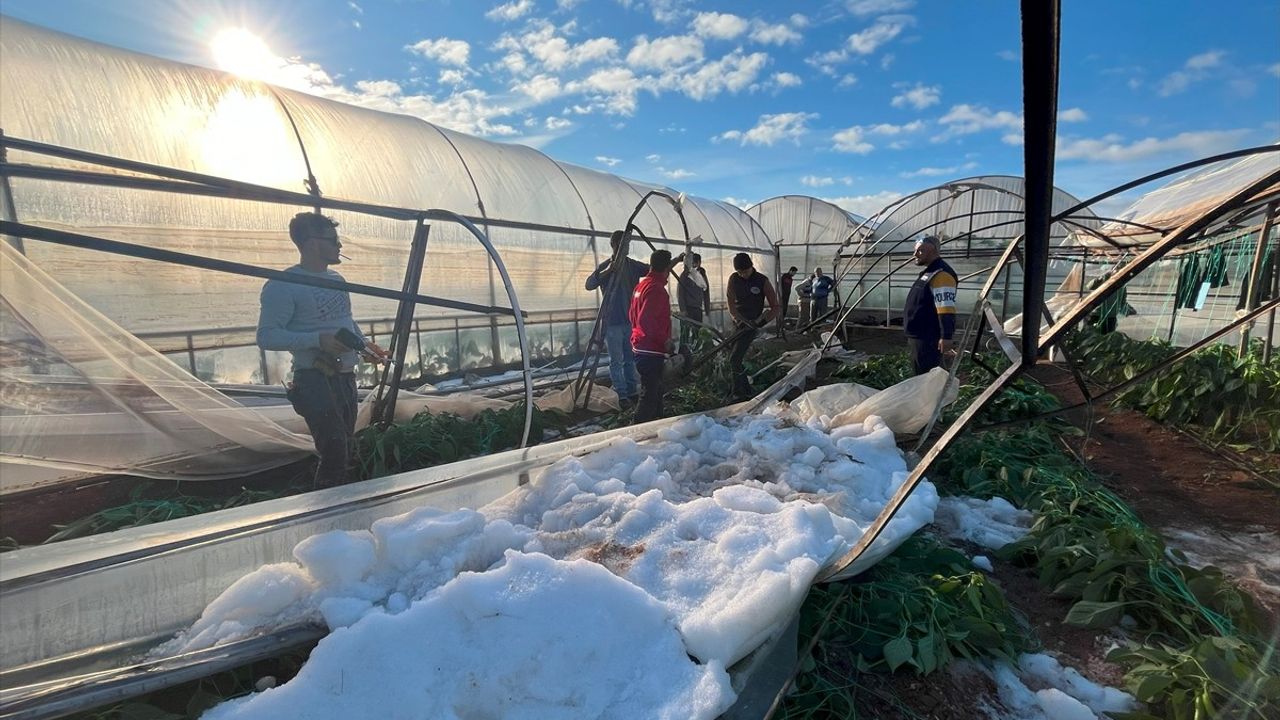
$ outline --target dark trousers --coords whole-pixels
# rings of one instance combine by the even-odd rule
[[[664,357],[637,353],[636,358],[636,367],[640,378],[641,396],[636,406],[633,422],[637,424],[661,418],[663,410],[663,387],[662,383],[664,364]]]
[[[701,327],[689,322],[681,322],[681,334],[680,343],[681,347],[687,347],[691,346]],[[703,310],[700,306],[696,308],[686,308],[682,309],[682,314],[695,321],[702,322],[704,317]]]
[[[294,409],[305,420],[314,442],[319,458],[314,483],[317,488],[331,487],[345,483],[352,454],[352,442],[357,411],[356,381],[353,373],[341,373],[330,376],[317,369],[306,369],[294,372],[293,385],[288,394]]]
[[[745,370],[744,361],[752,343],[759,331],[754,327],[749,327],[740,334],[733,342],[733,347],[730,357],[730,366],[732,373],[734,386],[733,390],[735,395],[742,396],[752,394],[752,389]],[[739,326],[740,331],[743,326]]]
[[[813,303],[813,319],[816,320],[822,317],[828,310],[828,304],[829,296],[817,297],[815,296],[812,301]]]
[[[780,298],[780,308],[776,323],[777,323],[777,333],[780,335],[785,335],[785,325],[787,316],[790,297],[791,293],[789,291],[782,294]]]
[[[908,337],[908,344],[914,370],[916,375],[924,374],[933,368],[941,366],[942,356],[938,347],[940,338],[920,338]]]

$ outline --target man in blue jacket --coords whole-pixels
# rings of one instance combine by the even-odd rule
[[[828,310],[828,301],[835,284],[834,278],[823,274],[821,267],[815,269],[812,285],[813,320],[821,318]]]
[[[954,356],[953,340],[956,324],[956,305],[958,286],[958,276],[951,266],[941,259],[938,237],[928,236],[916,241],[914,255],[916,265],[924,268],[909,290],[904,310],[904,327],[915,372],[919,375],[941,365],[943,357]]]
[[[603,262],[586,279],[585,287],[589,292],[601,288],[604,294],[600,311],[603,316],[604,341],[609,355],[609,372],[613,388],[624,405],[629,406],[637,399],[641,386],[631,342],[632,327],[628,314],[633,292],[639,280],[647,274],[649,266],[626,256],[625,250],[620,252],[624,237],[624,231],[614,231],[610,238],[611,257]]]
[[[319,459],[314,482],[317,488],[339,485],[346,481],[357,410],[355,370],[361,356],[355,348],[337,339],[343,329],[357,338],[365,359],[376,363],[385,360],[385,352],[371,341],[365,340],[352,314],[349,292],[271,279],[262,287],[260,316],[255,339],[263,350],[291,351],[293,378],[287,394],[296,412],[303,417],[312,436]],[[301,261],[284,272],[344,282],[344,277],[328,267],[342,263],[336,221],[313,211],[297,214],[289,224],[289,235],[299,251]]]

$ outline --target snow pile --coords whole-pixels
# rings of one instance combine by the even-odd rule
[[[996,497],[986,500],[969,497],[944,497],[939,500],[933,524],[947,538],[973,543],[988,549],[997,550],[1019,539],[1026,535],[1034,519],[1033,513],[1018,508],[1002,498]]]
[[[1002,662],[987,671],[996,685],[1002,708],[986,708],[990,720],[1105,720],[1103,713],[1131,712],[1137,709],[1137,703],[1132,696],[1118,689],[1099,685],[1085,678],[1075,669],[1063,666],[1054,658],[1046,654],[1021,654],[1017,667]]]
[[[542,555],[510,552],[501,567],[485,573],[466,573],[399,614],[373,613],[356,627],[336,631],[322,641],[295,679],[280,687],[222,705],[203,716],[208,720],[299,717],[317,720],[365,717],[497,718],[539,720],[579,718],[715,718],[734,700],[727,673],[719,663],[698,664],[690,660],[665,608],[649,595],[593,563],[557,561]],[[586,674],[591,682],[575,682]]]
[[[469,596],[499,581],[479,580],[496,574],[530,581],[511,590],[514,602],[534,602],[543,580],[558,589],[557,561],[592,560],[658,609],[703,673],[720,672],[759,646],[796,611],[821,567],[851,548],[909,474],[892,432],[876,417],[829,432],[791,421],[782,412],[720,421],[703,416],[685,418],[661,430],[656,441],[640,444],[625,437],[585,456],[564,458],[539,473],[530,484],[477,511],[442,512],[428,507],[375,522],[368,531],[336,531],[308,538],[294,549],[295,563],[268,565],[236,582],[208,607],[197,622],[158,653],[191,651],[290,624],[321,620],[337,631],[317,649],[323,663],[342,664],[356,648],[373,648],[410,659],[397,675],[383,668],[382,692],[410,673],[417,684],[433,636],[386,629],[433,624],[413,619],[394,621],[389,616],[449,616],[455,594]],[[654,657],[633,652],[657,631],[626,625],[616,631],[637,633],[628,640],[602,644],[590,615],[566,609],[526,632],[511,633],[500,649],[515,665],[486,671],[484,682],[503,683],[502,697],[514,707],[551,697],[583,699],[597,684],[623,692],[604,675],[663,676]],[[867,568],[932,519],[938,498],[932,485],[923,481],[854,569]],[[579,663],[548,690],[541,675],[520,670],[518,660],[530,662],[571,639],[580,647],[565,649]],[[465,665],[472,627],[441,643],[441,661],[451,668],[447,684],[473,682],[452,670]],[[335,675],[316,670],[290,682],[319,697],[337,693]],[[653,687],[652,707],[664,707],[681,685],[669,680]],[[706,694],[708,708],[724,699],[704,676],[688,692]],[[533,572],[525,562],[533,553],[551,558]],[[459,717],[510,716],[505,710]]]

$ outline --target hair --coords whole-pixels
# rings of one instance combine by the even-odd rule
[[[798,272],[798,268],[795,266],[791,266],[788,272]]]
[[[916,243],[923,243],[932,245],[936,248],[940,247],[940,242],[938,237],[932,235],[928,235],[918,239]]]
[[[289,223],[289,235],[294,244],[300,247],[305,241],[313,237],[320,232],[338,227],[338,222],[329,217],[316,212],[302,212],[295,215]]]
[[[735,255],[733,259],[733,266],[736,272],[753,267],[753,262],[750,256],[747,253],[743,252]]]
[[[702,256],[698,253],[691,253],[689,256],[691,262],[701,262]]]
[[[611,248],[616,248],[620,244],[624,237],[626,231],[620,230],[616,230],[611,233],[609,241]]]
[[[672,256],[670,252],[666,250],[655,250],[650,257],[650,270],[658,272],[664,272],[670,269],[672,262]]]

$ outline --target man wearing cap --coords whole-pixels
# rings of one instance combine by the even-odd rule
[[[957,274],[940,256],[938,237],[927,236],[916,241],[914,255],[916,266],[922,266],[923,270],[911,287],[904,308],[904,327],[915,372],[918,376],[940,366],[944,357],[954,356],[953,339],[956,322]]]
[[[332,487],[346,482],[357,411],[356,366],[361,358],[374,362],[386,361],[386,353],[374,343],[366,339],[353,319],[349,292],[271,279],[263,287],[260,298],[260,316],[255,339],[262,350],[291,351],[293,378],[286,393],[295,411],[305,419],[319,456],[314,482],[316,488]],[[301,261],[284,272],[344,283],[344,277],[328,267],[342,263],[336,221],[315,211],[296,214],[289,224],[289,235],[299,251]],[[342,342],[343,330],[356,339],[349,344]]]
[[[650,257],[649,271],[637,284],[629,305],[628,316],[632,329],[630,340],[636,356],[636,366],[640,377],[641,395],[636,407],[633,422],[637,424],[660,418],[662,414],[663,387],[662,379],[665,360],[672,348],[670,299],[667,287],[670,269],[674,263],[670,251],[656,250]],[[674,262],[682,262],[684,257],[682,253]]]
[[[734,273],[730,276],[726,291],[728,310],[735,324],[735,336],[730,361],[733,377],[735,397],[750,397],[752,390],[745,371],[744,361],[752,341],[758,333],[759,329],[766,326],[777,317],[779,310],[778,298],[769,279],[755,270],[750,256],[745,253],[739,253],[733,257]],[[767,301],[769,308],[768,313],[763,312]]]

